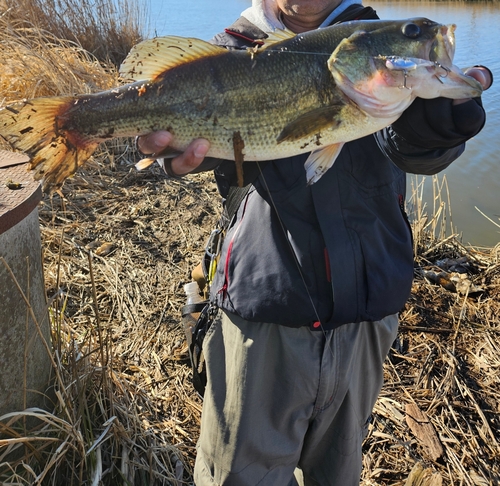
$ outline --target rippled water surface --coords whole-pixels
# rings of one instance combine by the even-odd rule
[[[498,152],[500,145],[500,66],[498,33],[500,29],[500,4],[492,2],[432,1],[374,1],[367,3],[375,8],[381,18],[401,19],[416,16],[423,16],[447,24],[455,22],[457,43],[455,62],[460,67],[482,64],[486,65],[496,74],[496,84],[482,96],[487,113],[487,124],[481,133],[469,143],[465,154],[444,172],[450,191],[453,224],[463,235],[463,242],[478,245],[492,246],[500,241],[500,229],[479,213],[476,207],[500,225],[500,156]],[[251,5],[251,0],[148,0],[152,34],[192,36],[207,40],[233,22],[245,8]],[[425,199],[432,208],[431,181],[427,179]]]

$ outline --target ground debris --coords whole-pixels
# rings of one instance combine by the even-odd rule
[[[428,468],[424,467],[421,463],[417,463],[413,468],[405,483],[405,486],[440,486],[443,484],[441,475],[437,472],[435,472],[432,468]]]
[[[419,440],[423,447],[427,456],[433,461],[437,461],[443,454],[443,449],[435,430],[427,415],[414,403],[408,403],[406,406],[406,421],[410,429],[417,439]]]
[[[101,480],[103,485],[121,484],[125,477],[129,483],[166,485],[192,482],[192,471],[203,403],[193,389],[179,312],[184,302],[182,286],[191,279],[191,271],[199,262],[206,242],[218,216],[220,200],[211,174],[201,174],[180,180],[166,178],[156,165],[140,172],[120,154],[128,148],[113,147],[115,164],[96,158],[65,183],[61,192],[45,198],[40,209],[47,293],[57,328],[54,340],[66,389],[59,391],[64,404],[59,410],[73,434],[56,459],[47,462],[52,477],[62,477],[60,485],[92,478],[93,472],[74,465],[90,463],[84,453],[94,445],[105,467]],[[364,445],[362,486],[447,485],[497,485],[500,480],[500,448],[498,441],[500,426],[500,247],[488,249],[467,248],[451,237],[445,243],[429,240],[415,259],[415,280],[409,300],[400,313],[400,332],[384,368],[385,380]],[[482,292],[454,292],[429,280],[422,270],[463,274]],[[423,411],[444,452],[426,453],[427,436],[406,422],[410,416],[424,423],[417,410]],[[16,479],[27,468],[21,464],[0,468],[0,483],[7,473]],[[35,457],[30,452],[24,463],[32,463]],[[79,410],[91,411],[82,419]]]
[[[385,369],[385,383],[373,414],[373,423],[365,442],[363,485],[394,485],[417,484],[411,474],[414,468],[418,472],[421,463],[426,481],[441,480],[444,485],[461,484],[473,486],[485,484],[497,486],[500,482],[500,401],[500,344],[500,244],[493,248],[464,247],[457,238],[449,238],[444,244],[428,237],[415,259],[415,279],[410,297],[400,314],[400,331],[391,351]],[[445,263],[461,264],[466,271],[462,273],[483,291],[459,293],[426,278],[423,269],[437,273],[450,270]],[[432,443],[439,442],[443,452],[432,455],[424,445],[428,436],[425,432],[410,429],[406,414],[410,405],[408,416],[421,417],[414,407],[424,412],[428,423],[434,430]],[[436,249],[426,253],[426,248]]]

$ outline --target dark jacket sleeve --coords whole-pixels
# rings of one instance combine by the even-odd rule
[[[439,98],[427,100],[417,98],[395,123],[375,135],[380,148],[398,167],[407,172],[428,175],[436,174],[446,168],[464,152],[465,142],[480,132],[485,123],[485,113],[479,98],[454,106],[451,99]]]
[[[427,175],[433,175],[445,169],[465,151],[465,143],[460,144],[459,146],[448,149],[442,148],[427,150],[410,144],[397,134],[391,126],[374,134],[382,152],[396,165],[402,170],[408,173]]]
[[[203,161],[196,169],[189,173],[192,174],[213,170],[215,169],[223,162],[223,161],[224,160],[213,157],[205,157]]]
[[[220,164],[222,160],[211,157],[205,157],[201,164],[197,168],[186,174],[180,175],[173,172],[172,167],[172,158],[163,158],[163,168],[166,174],[171,178],[177,179],[181,179],[185,176],[191,174],[199,173],[216,169]],[[160,160],[161,156],[157,159]]]

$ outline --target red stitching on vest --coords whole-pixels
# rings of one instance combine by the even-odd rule
[[[257,45],[264,45],[264,41],[260,40],[253,39],[242,34],[228,29],[226,27],[225,32],[228,34],[242,39],[248,42],[250,42]]]

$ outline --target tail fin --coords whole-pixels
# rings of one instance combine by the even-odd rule
[[[74,103],[74,98],[68,97],[47,97],[24,101],[12,104],[0,109],[0,135],[14,147],[30,156],[30,169],[34,171],[35,179],[43,181],[43,191],[49,192],[61,186],[66,178],[73,174],[92,154],[98,146],[99,141],[84,139],[76,133],[58,131],[57,125],[57,117],[65,113]]]

